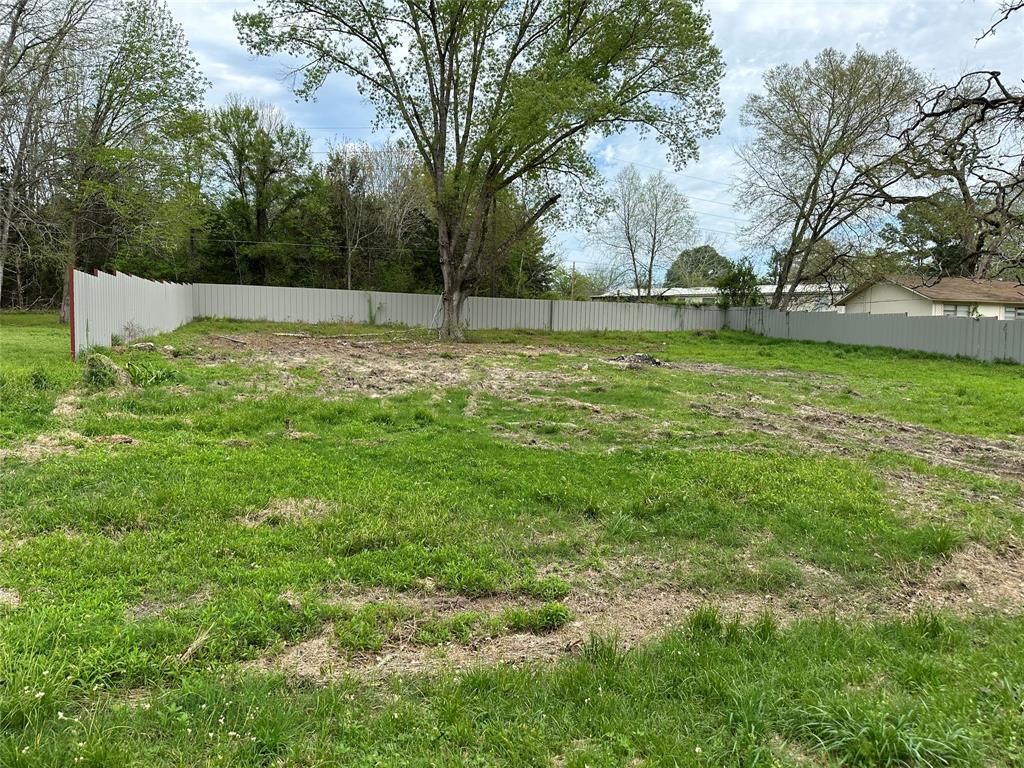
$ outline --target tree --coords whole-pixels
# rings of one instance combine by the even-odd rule
[[[897,215],[895,222],[885,225],[879,234],[887,250],[903,262],[906,271],[935,276],[953,274],[966,261],[968,245],[964,243],[963,232],[970,224],[970,217],[961,200],[953,193],[941,191],[929,197],[904,205]]]
[[[759,279],[749,259],[736,263],[730,263],[729,269],[721,275],[714,285],[719,289],[718,304],[721,308],[756,306],[763,303],[763,296],[760,290]]]
[[[241,38],[254,53],[286,52],[305,59],[300,94],[312,95],[332,72],[351,74],[377,110],[379,121],[404,128],[429,180],[431,211],[437,225],[437,248],[444,283],[442,337],[461,338],[461,311],[466,298],[480,280],[481,256],[489,240],[487,225],[495,200],[514,185],[528,185],[526,194],[516,195],[526,203],[528,215],[490,251],[499,255],[558,205],[565,182],[575,182],[581,191],[597,172],[584,147],[588,138],[634,127],[655,132],[680,164],[696,155],[698,139],[715,131],[722,115],[717,92],[724,64],[712,43],[708,16],[687,0],[445,0],[427,3],[374,0],[265,0],[260,11],[235,15]]]
[[[68,106],[69,156],[67,183],[70,205],[67,238],[70,264],[101,264],[113,254],[125,230],[138,224],[124,221],[122,204],[135,204],[135,198],[127,193],[133,183],[144,185],[175,162],[183,117],[197,111],[207,85],[179,27],[160,0],[127,0],[109,20],[92,55],[95,59],[82,63],[80,72],[86,77],[80,98]],[[68,297],[66,284],[61,317],[67,319]],[[140,223],[145,227],[152,219],[144,218]]]
[[[330,210],[334,224],[340,233],[346,261],[346,288],[352,290],[353,260],[361,255],[364,243],[376,241],[379,248],[382,219],[374,209],[377,204],[372,186],[373,166],[372,149],[366,145],[348,144],[331,150],[326,164],[325,173],[330,196]]]
[[[609,193],[611,203],[609,214],[601,223],[594,235],[594,240],[614,263],[620,264],[628,274],[631,288],[638,298],[651,296],[657,275],[670,266],[672,259],[696,237],[696,221],[686,197],[659,172],[644,179],[630,165],[621,171],[611,183]]]
[[[770,306],[783,309],[791,299],[818,244],[827,239],[837,247],[835,264],[850,272],[850,261],[863,250],[864,242],[874,230],[878,213],[884,208],[877,192],[900,181],[900,170],[893,160],[899,146],[895,137],[905,126],[917,96],[923,89],[920,77],[895,51],[876,56],[859,48],[850,57],[830,48],[798,66],[780,65],[764,76],[764,93],[749,97],[742,112],[742,122],[755,130],[757,136],[738,153],[744,167],[737,200],[751,213],[752,223],[745,234],[755,244],[773,253],[777,278]]]
[[[51,243],[54,229],[41,217],[39,201],[48,198],[60,180],[59,160],[63,153],[59,145],[61,112],[74,94],[74,62],[95,30],[89,19],[96,0],[70,0],[60,3],[19,0],[0,6],[0,188],[0,296],[8,258],[13,254],[15,260],[18,302],[23,298],[21,278],[22,256]]]
[[[309,167],[310,138],[306,134],[289,123],[280,111],[271,105],[231,95],[223,106],[213,111],[211,118],[211,152],[225,205],[227,232],[235,259],[244,261],[244,268],[238,271],[246,280],[268,281],[272,251],[267,248],[275,234],[275,228],[296,206],[306,191],[304,185]]]
[[[1002,0],[998,9],[996,19],[990,26],[978,39],[980,40],[991,35],[995,34],[997,30],[1004,22],[1008,21],[1011,15],[1019,11],[1024,11],[1024,0]]]
[[[665,287],[688,287],[712,285],[732,267],[732,262],[720,254],[715,247],[709,244],[705,244],[696,247],[684,249],[666,271],[664,283]]]
[[[1024,265],[1024,255],[1018,246],[1018,232],[1024,225],[1024,93],[1003,85],[998,72],[977,72],[965,75],[953,86],[934,87],[918,103],[918,116],[902,135],[904,145],[897,159],[911,184],[894,191],[882,190],[882,198],[889,203],[931,207],[935,217],[954,211],[956,217],[944,224],[957,226],[959,258],[943,260],[943,273],[984,279]],[[951,198],[955,198],[955,211],[951,210]]]
[[[399,143],[388,141],[379,147],[372,147],[364,142],[346,142],[330,151],[324,170],[330,195],[329,212],[340,243],[345,250],[346,288],[353,287],[353,266],[359,258],[365,257],[366,280],[371,281],[375,261],[388,260],[395,264],[402,258],[408,235],[421,219],[425,208],[424,188],[415,156]]]

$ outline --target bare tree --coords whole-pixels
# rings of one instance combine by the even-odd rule
[[[1003,0],[996,14],[995,20],[978,39],[980,40],[995,34],[997,30],[1003,23],[1007,21],[1012,14],[1024,10],[1024,0]]]
[[[753,220],[745,235],[751,244],[772,254],[777,283],[770,305],[781,309],[789,304],[800,281],[829,282],[834,267],[842,266],[845,274],[883,207],[876,190],[898,183],[901,173],[892,160],[899,147],[895,136],[905,126],[923,82],[909,64],[892,51],[877,56],[858,48],[850,57],[830,48],[800,66],[782,65],[771,70],[764,76],[764,93],[748,97],[741,120],[756,131],[755,139],[738,151],[744,169],[736,197]],[[826,240],[833,246],[832,259],[819,258]]]
[[[963,215],[958,217],[961,262],[944,266],[944,271],[977,278],[988,278],[999,272],[1024,266],[1016,235],[1024,223],[1024,92],[1012,90],[1002,83],[999,72],[975,72],[964,75],[955,85],[935,87],[918,102],[918,116],[902,135],[903,146],[897,159],[908,181],[895,191],[881,188],[878,195],[889,203],[948,206],[949,195],[960,200]]]
[[[686,197],[659,172],[645,179],[630,165],[621,171],[610,184],[609,194],[610,206],[608,214],[595,231],[593,240],[613,262],[621,266],[629,276],[630,288],[638,298],[652,296],[656,276],[663,273],[684,248],[692,244],[697,234],[697,224]]]
[[[373,150],[368,145],[349,143],[331,150],[326,166],[326,177],[330,192],[331,208],[342,236],[346,262],[346,287],[351,290],[353,262],[361,254],[364,243],[380,239],[383,227],[383,218],[377,214],[378,199],[373,188],[375,179],[374,156]]]
[[[80,50],[92,29],[84,20],[97,5],[96,0],[70,0],[63,2],[48,0],[20,0],[5,5],[0,12],[3,46],[0,50],[0,295],[5,270],[12,247],[12,234],[18,234],[18,251],[15,255],[20,272],[22,257],[20,250],[29,247],[26,233],[30,223],[38,229],[39,202],[46,198],[56,180],[61,153],[56,143],[57,119],[61,102],[69,98],[75,77],[69,76],[75,51]]]

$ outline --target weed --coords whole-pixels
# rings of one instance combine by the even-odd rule
[[[923,734],[915,710],[884,711],[854,700],[844,703],[834,702],[797,709],[792,715],[796,736],[837,757],[845,764],[860,766],[899,766],[908,765],[941,766],[965,765],[970,762],[971,744],[965,732],[956,728],[947,729],[934,734]]]
[[[33,389],[40,390],[46,390],[51,388],[54,383],[46,371],[40,368],[34,368],[29,375],[29,380]]]
[[[130,376],[108,356],[94,351],[85,360],[82,374],[83,382],[92,389],[104,389],[119,385],[130,383]]]

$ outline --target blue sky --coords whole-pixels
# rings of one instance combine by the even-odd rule
[[[705,0],[718,44],[727,62],[722,94],[727,113],[719,135],[702,144],[700,160],[677,172],[669,164],[661,145],[628,134],[593,143],[592,151],[603,174],[610,176],[631,162],[644,174],[662,168],[688,197],[704,232],[729,257],[744,255],[735,233],[744,221],[744,211],[733,208],[730,187],[737,170],[734,148],[746,138],[737,116],[747,95],[760,89],[762,72],[778,64],[802,62],[828,46],[851,52],[858,44],[875,53],[894,47],[924,73],[940,81],[951,81],[971,69],[999,69],[1012,81],[1024,79],[1024,19],[1011,18],[995,36],[976,43],[975,38],[991,23],[998,0]],[[313,103],[296,100],[286,79],[288,64],[284,59],[251,57],[237,41],[231,13],[255,7],[255,3],[238,0],[169,0],[170,8],[183,27],[207,77],[213,83],[207,99],[214,106],[232,91],[276,104],[313,137],[315,151],[323,154],[330,143],[349,138],[380,142],[385,136],[372,130],[373,109],[360,98],[353,81],[338,74],[329,80]],[[583,232],[570,230],[548,232],[565,260],[583,268],[602,259],[587,247]]]

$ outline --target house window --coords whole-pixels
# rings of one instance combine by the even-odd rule
[[[1024,306],[1020,306],[1016,307],[1005,307],[1005,320],[1024,320]]]
[[[971,306],[966,304],[945,304],[943,310],[944,316],[955,317],[969,317],[971,314]]]

